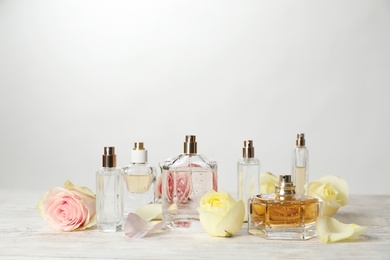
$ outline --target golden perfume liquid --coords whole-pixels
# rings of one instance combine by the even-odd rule
[[[300,166],[296,166],[295,169],[295,180],[293,180],[296,187],[296,190],[295,188],[296,194],[304,195],[303,194],[305,193],[304,186],[307,182],[307,180],[306,167],[304,166],[298,167]]]
[[[125,175],[125,181],[126,187],[128,192],[135,193],[143,193],[148,191],[151,185],[154,178],[154,177],[153,173],[146,173],[148,174],[130,175]]]
[[[318,199],[306,196],[295,195],[295,191],[291,179],[291,175],[285,175],[279,177],[279,182],[276,186],[276,192],[272,194],[254,196],[249,201],[250,208],[249,213],[248,232],[251,234],[261,236],[268,239],[308,239],[316,236],[316,231],[315,227],[316,219],[319,214],[319,204]]]

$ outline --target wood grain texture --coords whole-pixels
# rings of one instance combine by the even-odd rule
[[[247,226],[243,224],[242,231],[230,238],[220,238],[208,236],[200,227],[191,233],[183,232],[164,232],[140,239],[129,239],[122,232],[114,233],[102,233],[94,229],[76,232],[59,232],[51,229],[39,215],[36,206],[43,193],[30,191],[14,191],[0,190],[0,259],[78,259],[82,258],[95,259],[220,259],[350,259],[390,259],[390,195],[376,196],[352,195],[347,206],[343,207],[335,217],[343,223],[354,223],[369,227],[365,233],[356,240],[325,245],[316,238],[306,241],[291,241],[267,240],[249,235],[246,230]]]

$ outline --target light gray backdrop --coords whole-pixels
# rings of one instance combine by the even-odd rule
[[[152,164],[182,152],[185,134],[197,134],[199,152],[219,162],[219,187],[232,192],[236,190],[236,161],[241,155],[243,139],[254,139],[256,155],[262,162],[262,170],[278,174],[290,172],[291,150],[298,132],[306,133],[310,156],[310,180],[329,174],[336,174],[347,179],[352,194],[389,194],[390,169],[389,150],[390,116],[390,1],[57,1],[2,1],[0,5],[0,163],[1,167],[0,188],[47,190],[54,186],[61,186],[66,179],[95,190],[95,171],[100,165],[104,145],[116,146],[119,166],[128,163],[133,142],[144,141]]]

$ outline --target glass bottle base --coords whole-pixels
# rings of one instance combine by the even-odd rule
[[[171,215],[165,215],[163,218],[166,224],[165,224],[167,228],[172,229],[191,229],[200,225],[199,218],[196,216],[191,215],[187,216],[182,216],[184,215],[179,216]]]
[[[298,228],[294,227],[294,228],[283,227],[273,228],[268,227],[262,228],[249,228],[248,231],[250,234],[262,237],[268,239],[292,240],[307,240],[317,236],[317,234],[315,224],[312,225]]]
[[[100,232],[117,232],[122,231],[122,225],[118,225],[115,223],[106,223],[104,224],[98,224],[97,227]]]

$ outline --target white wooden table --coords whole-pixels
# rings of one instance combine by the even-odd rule
[[[44,192],[0,190],[0,259],[78,259],[82,258],[101,259],[190,259],[198,258],[207,259],[341,259],[349,258],[360,259],[390,259],[390,195],[376,196],[369,196],[357,195],[351,196],[349,204],[340,210],[336,217],[340,221],[346,223],[356,223],[370,228],[358,240],[324,245],[316,238],[306,241],[289,241],[267,240],[247,234],[245,224],[239,233],[230,238],[220,238],[208,236],[202,229],[192,233],[176,233],[172,232],[157,234],[141,239],[129,239],[122,232],[114,233],[102,233],[94,229],[83,231],[66,233],[52,230],[39,215],[36,208],[37,203]]]

